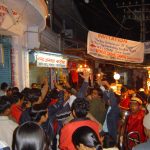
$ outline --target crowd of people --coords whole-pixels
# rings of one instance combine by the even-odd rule
[[[149,115],[150,107],[147,95],[142,91],[136,91],[126,86],[122,86],[120,95],[115,94],[108,81],[97,76],[95,86],[90,88],[89,84],[90,72],[83,72],[83,75],[81,75],[84,80],[80,88],[76,89],[72,88],[68,82],[66,81],[62,84],[55,83],[55,88],[50,90],[47,78],[45,78],[39,88],[36,83],[33,83],[30,88],[25,88],[21,91],[16,87],[8,88],[8,84],[4,81],[1,85],[0,94],[0,149],[5,150],[73,150],[98,150],[107,149],[118,150],[116,149],[125,150],[148,150],[150,145],[150,113]]]

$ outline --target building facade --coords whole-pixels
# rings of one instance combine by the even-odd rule
[[[47,6],[46,5],[44,0],[22,0],[24,1],[16,0],[8,0],[0,3],[0,58],[0,83],[5,82],[9,82],[7,83],[11,86],[16,86],[20,88],[21,89],[25,87],[29,87],[29,59],[28,50],[32,49],[36,49],[40,47],[40,42],[39,38],[40,32],[44,30],[46,25],[46,18],[48,14]]]

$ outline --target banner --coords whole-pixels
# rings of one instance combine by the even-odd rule
[[[116,37],[110,36],[89,31],[88,33],[87,48],[87,53],[93,56],[94,57],[107,60],[118,61],[134,63],[142,63],[144,59],[144,43],[133,41]]]
[[[62,58],[64,57],[59,56],[55,55],[57,56],[53,55],[51,55],[42,53],[38,53],[36,57],[37,62],[37,66],[40,67],[48,67],[63,68],[67,68],[67,59]]]

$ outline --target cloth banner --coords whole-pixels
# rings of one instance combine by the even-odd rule
[[[133,41],[116,37],[106,35],[90,31],[88,32],[87,47],[87,53],[93,56],[94,57],[107,60],[117,61],[135,63],[142,63],[144,59],[144,43]]]

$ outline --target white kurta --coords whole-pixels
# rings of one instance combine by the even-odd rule
[[[11,120],[6,116],[0,116],[0,141],[3,141],[7,143],[10,148],[12,147],[12,145],[13,133],[16,128],[18,125],[18,124]]]

